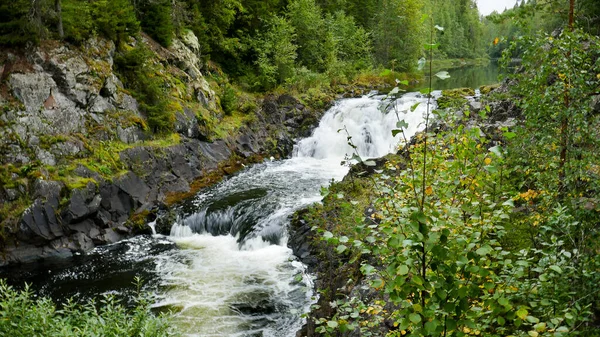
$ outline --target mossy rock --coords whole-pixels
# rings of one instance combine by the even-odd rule
[[[472,96],[476,95],[474,89],[465,87],[466,88],[460,88],[445,90],[442,91],[442,95],[449,98],[463,98],[467,96]]]
[[[450,108],[455,108],[453,107],[459,108],[468,102],[467,101],[466,97],[475,95],[474,89],[470,88],[455,88],[457,89],[443,90],[442,95],[437,101],[439,107],[443,109]]]
[[[481,94],[483,95],[487,94],[496,89],[500,87],[500,84],[493,84],[491,85],[484,85],[479,88]]]

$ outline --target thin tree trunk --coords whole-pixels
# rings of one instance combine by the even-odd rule
[[[57,29],[59,36],[61,40],[64,38],[64,33],[62,15],[61,0],[55,0],[55,9],[57,16]]]
[[[41,10],[42,12],[41,0],[31,0],[31,5],[29,19],[32,24],[35,28],[36,33],[41,37],[42,33],[42,27],[43,29],[42,23]]]
[[[560,131],[561,135],[561,149],[560,153],[559,174],[559,195],[563,197],[566,192],[565,190],[566,170],[568,146],[568,116],[563,116],[561,123],[561,127]],[[574,8],[575,0],[569,0],[569,15],[568,28],[571,33],[574,28]],[[564,100],[565,108],[568,110],[570,106],[570,99],[568,89],[565,89]],[[567,58],[571,58],[571,53],[570,50],[567,54]]]

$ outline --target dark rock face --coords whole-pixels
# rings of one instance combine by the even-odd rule
[[[267,97],[253,122],[241,128],[237,135],[228,139],[211,142],[204,141],[196,122],[192,122],[190,112],[185,112],[178,126],[182,139],[180,144],[164,148],[156,148],[141,146],[126,149],[120,153],[120,160],[128,171],[109,182],[84,166],[78,166],[73,172],[81,177],[93,179],[96,183],[90,182],[84,187],[75,189],[65,198],[65,185],[59,182],[37,179],[33,185],[32,192],[35,201],[23,215],[14,237],[4,244],[4,253],[0,258],[0,265],[32,262],[43,258],[69,257],[75,252],[85,252],[96,246],[115,242],[139,232],[130,228],[130,217],[148,214],[164,213],[164,202],[168,194],[189,192],[193,182],[212,172],[231,173],[222,165],[236,161],[240,163],[248,159],[265,156],[288,157],[291,153],[295,138],[303,136],[317,125],[320,115],[303,106],[293,97],[284,95],[280,97]],[[316,259],[310,253],[304,235],[311,233],[307,227],[301,229],[303,235],[297,236],[298,253],[307,264],[316,263]],[[114,95],[117,79],[106,78],[101,94],[107,96]],[[166,216],[157,220],[157,226],[160,232],[168,234],[172,221]],[[8,198],[10,192],[0,187],[0,198]],[[27,100],[37,99],[33,96]]]

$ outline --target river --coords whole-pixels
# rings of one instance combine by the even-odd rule
[[[73,258],[19,269],[11,275],[11,282],[33,282],[33,287],[38,293],[58,299],[69,297],[85,299],[109,292],[128,300],[134,296],[133,277],[140,276],[144,281],[143,291],[153,294],[154,307],[158,310],[172,309],[176,312],[175,323],[187,336],[237,336],[292,337],[303,323],[302,315],[314,301],[313,276],[307,274],[305,266],[294,258],[287,244],[287,226],[294,211],[320,200],[320,187],[344,177],[349,168],[340,164],[352,151],[343,128],[347,129],[362,158],[379,157],[394,151],[399,141],[391,132],[397,121],[396,113],[384,113],[382,95],[339,100],[324,116],[311,137],[297,141],[292,158],[279,161],[269,161],[251,166],[216,185],[203,191],[177,208],[178,218],[172,226],[170,235],[143,235],[111,245],[97,248],[90,253]],[[396,101],[400,117],[409,124],[408,137],[419,130],[427,106],[425,98],[415,93],[408,93]],[[409,110],[417,101],[422,103],[414,112]]]

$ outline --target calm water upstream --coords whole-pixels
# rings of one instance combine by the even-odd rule
[[[176,323],[188,336],[293,336],[303,323],[301,315],[313,301],[312,277],[306,273],[305,266],[296,260],[287,246],[287,228],[290,216],[295,210],[320,200],[320,187],[343,177],[348,169],[340,164],[346,154],[351,153],[345,134],[337,131],[346,126],[362,158],[378,157],[394,151],[399,139],[390,135],[397,121],[396,114],[382,112],[382,96],[366,97],[341,100],[325,114],[312,136],[298,141],[292,159],[257,164],[202,192],[178,208],[179,218],[172,226],[170,235],[139,236],[113,245],[98,248],[90,253],[72,259],[4,272],[0,277],[10,276],[11,283],[33,282],[33,289],[59,300],[67,297],[88,298],[104,293],[114,293],[126,299],[134,294],[133,279],[137,274],[145,280],[144,290],[153,294],[156,308],[176,309]],[[427,100],[417,93],[408,93],[396,102],[401,117],[409,123],[409,136],[420,129],[427,104],[421,104],[414,112],[410,112],[410,106]]]
[[[432,83],[432,87],[437,90],[441,90],[465,87],[476,89],[483,85],[488,85],[500,82],[499,81],[500,69],[497,62],[492,61],[487,66],[457,68],[448,70],[450,78],[442,80],[434,76]],[[409,88],[410,91],[415,91],[429,86],[428,77],[427,76],[423,82]]]

